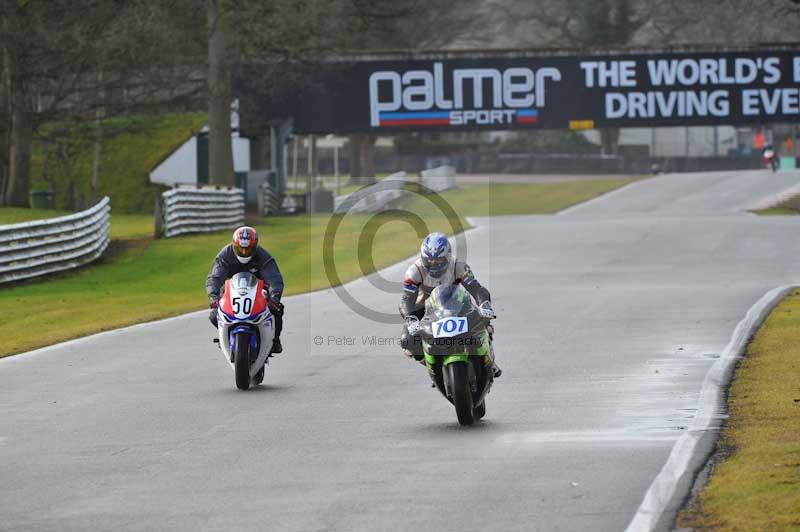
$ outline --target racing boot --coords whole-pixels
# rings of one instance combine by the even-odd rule
[[[502,375],[502,371],[497,364],[493,360],[492,366],[493,376],[494,378],[498,378]]]
[[[494,333],[494,327],[491,323],[487,325],[487,330],[489,335],[490,341],[490,345],[492,364],[493,377],[498,378],[502,375],[502,371],[496,363],[496,356],[492,345]]]
[[[281,302],[277,302],[268,303],[273,313],[275,320],[275,330],[272,347],[272,354],[282,353],[283,349],[281,344],[280,337],[283,327],[284,306]]]
[[[276,337],[273,341],[272,348],[272,354],[275,354],[282,353],[283,350],[280,338]]]
[[[409,349],[405,348],[402,349],[403,355],[410,359],[412,359],[418,362],[423,365],[425,364],[424,359],[424,355],[415,353]]]

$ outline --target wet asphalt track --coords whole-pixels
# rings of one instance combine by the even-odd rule
[[[235,390],[232,373],[210,341],[212,330],[201,313],[90,338],[0,361],[0,531],[155,530],[395,530],[442,531],[623,530],[693,414],[703,377],[748,308],[770,288],[800,280],[800,217],[760,218],[742,211],[766,196],[800,183],[800,173],[758,171],[665,176],[637,184],[556,216],[479,219],[467,238],[469,263],[492,290],[498,312],[496,349],[505,373],[488,398],[487,420],[468,430],[458,427],[452,407],[430,388],[423,369],[403,358],[392,345],[370,345],[372,334],[392,344],[400,326],[376,324],[349,311],[332,291],[288,298],[284,353],[268,368],[265,385],[245,394]],[[361,279],[347,287],[360,302],[389,313],[398,300]],[[384,270],[385,278],[400,279],[404,265]]]

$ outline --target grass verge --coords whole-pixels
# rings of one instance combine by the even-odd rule
[[[800,214],[800,195],[796,195],[791,197],[775,206],[767,209],[754,210],[750,212],[760,215],[768,216],[777,215],[796,215]]]
[[[112,215],[112,247],[97,264],[46,279],[0,288],[0,311],[19,317],[0,323],[1,357],[81,336],[206,308],[204,281],[213,258],[220,248],[229,242],[230,232],[152,240],[152,217],[145,215]],[[465,225],[461,216],[504,214],[548,214],[626,184],[630,180],[607,180],[538,185],[502,185],[475,187],[444,192],[442,196],[460,215],[458,220],[450,220],[422,198],[415,199],[407,209],[425,221],[425,227],[414,226],[414,214],[351,215],[343,218],[335,237],[332,256],[339,282],[346,282],[396,262],[416,252],[423,232],[437,230],[449,233]],[[286,281],[286,294],[296,294],[329,287],[331,283],[323,259],[323,241],[330,219],[327,215],[259,219],[256,224],[263,244],[276,258]],[[16,313],[22,309],[37,309],[35,313]]]
[[[72,214],[71,212],[63,210],[49,209],[15,208],[17,207],[2,207],[0,210],[0,225],[10,224],[14,224],[51,218]]]
[[[339,180],[339,186],[337,191],[337,177],[329,175],[325,175],[318,178],[318,184],[327,190],[331,191],[336,195],[346,195],[361,189],[365,185],[355,184],[350,184],[350,179],[348,175],[340,175]],[[289,176],[287,179],[287,188],[289,193],[306,193],[308,186],[308,178],[305,176],[299,176],[295,177]],[[391,174],[379,173],[375,177],[378,182]]]
[[[746,355],[738,365],[729,391],[728,406],[730,416],[716,446],[715,463],[709,482],[702,491],[678,517],[678,526],[702,530],[800,530],[800,291],[796,291],[775,308],[748,347]]]
[[[461,188],[446,192],[442,196],[457,212],[465,216],[488,216],[542,214],[552,214],[574,205],[588,200],[635,181],[631,179],[609,179],[607,180],[581,180],[543,184],[505,184],[483,185]],[[423,198],[417,197],[414,202],[421,205],[428,202]]]
[[[111,214],[112,239],[119,238],[123,239],[132,238],[140,238],[152,235],[154,230],[154,220],[152,215],[146,214]],[[0,225],[9,224],[14,224],[31,221],[41,220],[73,214],[72,212],[53,209],[34,209],[7,207],[0,207]]]

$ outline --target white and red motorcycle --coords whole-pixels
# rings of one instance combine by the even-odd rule
[[[765,167],[772,170],[772,172],[776,172],[778,170],[780,163],[777,154],[773,148],[767,147],[763,152],[763,160]]]
[[[270,355],[275,331],[274,319],[270,311],[264,281],[249,273],[244,272],[235,275],[225,283],[224,290],[219,302],[218,313],[218,330],[219,338],[215,339],[234,371],[237,388],[247,391],[251,384],[260,384],[264,378],[265,366]]]

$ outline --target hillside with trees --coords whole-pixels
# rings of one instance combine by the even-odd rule
[[[88,182],[87,200],[100,196],[103,181],[102,150],[105,135],[121,135],[120,124],[143,123],[137,117],[186,112],[206,112],[209,121],[209,175],[212,183],[233,185],[229,122],[232,68],[239,63],[264,64],[265,72],[289,63],[313,68],[315,61],[332,55],[393,50],[532,48],[578,48],[644,46],[664,47],[680,44],[708,44],[739,46],[761,42],[797,42],[800,12],[798,0],[727,0],[712,3],[699,0],[454,0],[205,0],[201,2],[182,0],[2,0],[0,10],[0,205],[28,206],[34,159],[49,161],[37,182],[51,183],[62,205],[77,205],[76,195],[69,197],[69,175],[61,173],[54,160],[63,166],[69,151],[58,146],[81,146],[93,154],[91,165],[80,164]],[[355,134],[350,140],[352,170],[355,175],[370,175],[369,154],[375,136]],[[618,133],[608,129],[601,134],[604,151],[614,152]],[[42,147],[46,155],[36,154],[35,143]],[[107,121],[124,117],[129,121]]]

